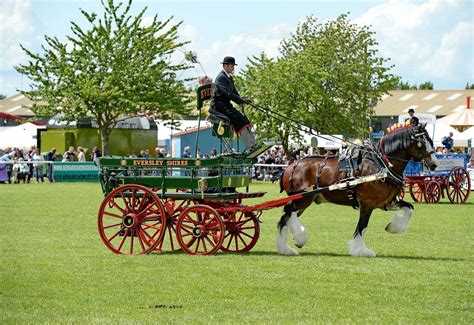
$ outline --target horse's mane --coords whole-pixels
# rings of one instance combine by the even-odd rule
[[[413,142],[413,137],[415,133],[415,126],[405,126],[407,127],[402,127],[392,131],[384,136],[379,140],[379,147],[384,150],[382,151],[388,155],[397,151],[408,148]]]

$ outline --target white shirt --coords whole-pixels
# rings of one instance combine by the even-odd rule
[[[78,155],[77,157],[79,162],[84,162],[86,161],[84,152],[79,151]]]

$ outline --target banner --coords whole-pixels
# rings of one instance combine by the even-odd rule
[[[100,168],[96,166],[93,162],[58,162],[53,165],[54,174],[54,178],[55,182],[95,182],[99,180],[98,175]]]

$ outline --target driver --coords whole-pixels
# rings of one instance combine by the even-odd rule
[[[252,100],[248,99],[242,98],[238,92],[235,86],[232,74],[236,65],[234,57],[227,56],[222,60],[223,67],[222,71],[217,76],[213,88],[213,95],[211,99],[211,108],[224,115],[227,116],[235,132],[239,134],[240,138],[244,143],[246,147],[246,151],[251,151],[256,146],[255,135],[252,130],[250,122],[246,116],[233,107],[231,100],[237,104],[250,104]]]

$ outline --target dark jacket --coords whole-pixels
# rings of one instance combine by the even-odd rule
[[[408,119],[410,123],[411,124],[417,126],[419,123],[419,119],[415,116],[411,116],[413,117],[407,117],[409,118],[405,119],[405,123]]]
[[[245,101],[240,95],[237,90],[235,86],[233,81],[227,75],[223,69],[217,76],[213,85],[213,96],[211,100],[211,104],[219,103],[226,104],[230,104],[231,100],[237,104],[241,104]]]

